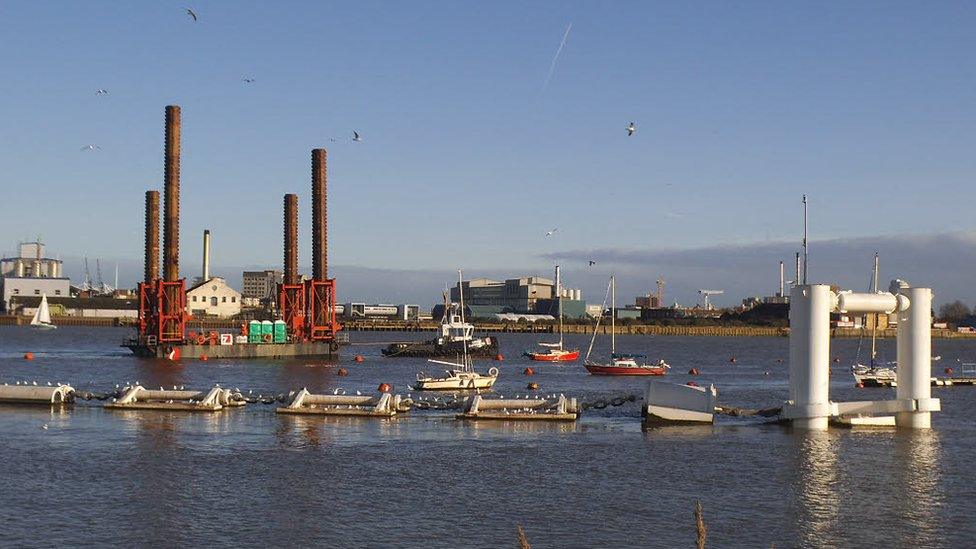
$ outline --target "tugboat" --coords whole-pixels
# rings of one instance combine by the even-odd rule
[[[392,343],[381,351],[384,356],[391,357],[419,357],[428,358],[447,357],[447,358],[460,356],[465,348],[468,355],[494,357],[499,354],[498,342],[496,338],[489,336],[478,338],[473,337],[474,326],[464,321],[461,305],[454,303],[448,303],[447,296],[445,292],[445,306],[440,328],[440,334],[438,338],[420,342],[404,342]]]
[[[489,369],[487,375],[478,373],[474,369],[468,349],[468,339],[461,339],[462,356],[460,362],[450,362],[438,360],[428,360],[428,362],[450,366],[451,368],[445,371],[445,375],[439,377],[431,376],[421,373],[417,375],[417,383],[412,387],[416,390],[473,390],[490,389],[496,381],[500,371],[494,367]],[[463,315],[463,289],[461,289],[460,304],[460,317],[458,322],[461,326],[465,325]],[[459,268],[459,283],[461,278],[461,272]],[[444,317],[448,317],[447,310]],[[459,284],[459,288],[463,287]]]

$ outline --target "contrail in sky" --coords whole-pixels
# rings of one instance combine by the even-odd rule
[[[566,44],[572,27],[572,23],[571,21],[566,30],[558,48],[552,60],[547,77],[540,93],[544,92],[547,88],[552,77],[553,77],[557,62],[562,50]]]

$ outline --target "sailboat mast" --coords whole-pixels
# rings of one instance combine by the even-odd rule
[[[611,275],[611,355],[615,354],[615,318],[616,314],[615,297],[615,275]]]
[[[876,355],[876,335],[879,318],[879,313],[874,313],[874,321],[872,325],[872,336],[871,359],[871,365],[874,366]],[[879,268],[879,255],[876,251],[874,259],[873,278],[872,282],[873,286],[872,292],[877,294],[878,290]]]
[[[464,309],[463,286],[462,270],[459,267],[458,272],[459,278],[458,289],[459,287],[460,314],[462,329],[464,332],[462,339],[463,351],[463,362],[465,370],[469,369],[467,342],[467,328],[465,324]]]
[[[556,292],[558,301],[559,343],[559,350],[563,351],[563,324],[562,301],[562,292],[560,274],[560,268],[557,264],[555,268],[556,278]]]
[[[803,284],[807,286],[807,280],[809,268],[808,263],[808,223],[807,200],[805,193],[802,200],[803,206],[803,280]]]

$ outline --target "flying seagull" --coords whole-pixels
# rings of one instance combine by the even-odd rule
[[[336,143],[340,141],[341,139],[342,138],[334,137],[330,137],[330,141],[333,143]]]
[[[255,80],[254,78],[244,77],[243,76],[242,80],[245,84],[249,84],[254,82]]]
[[[190,8],[186,8],[186,12],[193,20],[195,23],[198,19],[198,17],[196,13]]]
[[[109,90],[105,89],[99,89],[95,91],[96,95],[109,95]]]
[[[546,232],[545,235],[546,237],[550,237],[554,235],[558,229],[559,228],[555,228],[551,230]]]
[[[588,260],[589,266],[593,266],[597,263],[593,260]]]
[[[99,150],[102,148],[101,147],[95,144],[90,144],[81,148],[81,151],[90,151]]]
[[[635,133],[637,129],[635,124],[632,120],[626,128],[627,132],[628,132],[628,136],[632,136]]]
[[[353,133],[353,141],[356,142],[361,142],[363,141],[362,137],[357,133],[359,132],[355,131]]]

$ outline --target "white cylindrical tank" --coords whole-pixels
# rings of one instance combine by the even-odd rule
[[[574,300],[578,301],[582,299],[581,289],[574,289]]]
[[[910,302],[909,308],[899,314],[897,332],[897,358],[898,362],[896,395],[898,400],[919,400],[927,404],[931,396],[931,314],[932,292],[930,288],[906,288],[901,291],[907,296]],[[900,412],[896,414],[896,423],[898,427],[917,428],[927,429],[931,427],[931,411],[916,411],[914,412]]]
[[[842,292],[838,294],[838,311],[842,313],[890,313],[894,311],[898,308],[898,299],[895,295],[888,293],[864,293]]]
[[[828,285],[803,285],[792,288],[789,315],[791,329],[790,338],[789,397],[793,404],[789,413],[795,428],[824,430],[828,428],[829,408],[829,364],[830,342],[829,319],[832,303],[832,294]]]

